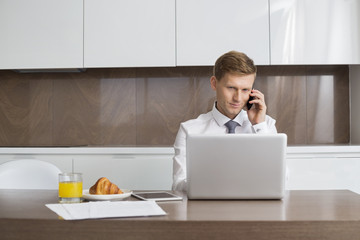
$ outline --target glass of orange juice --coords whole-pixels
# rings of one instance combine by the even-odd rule
[[[80,203],[82,199],[83,183],[82,178],[82,174],[80,173],[60,173],[59,176],[59,190],[58,194],[60,203]]]

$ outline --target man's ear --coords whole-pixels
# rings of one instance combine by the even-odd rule
[[[212,76],[210,79],[211,88],[214,90],[216,90],[216,87],[217,81],[215,76]]]

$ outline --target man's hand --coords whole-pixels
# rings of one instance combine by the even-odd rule
[[[252,125],[254,125],[265,121],[266,112],[267,106],[266,108],[265,100],[264,96],[260,91],[253,89],[249,95],[255,98],[248,103],[252,104],[254,104],[253,105],[250,110],[247,111],[248,117]]]

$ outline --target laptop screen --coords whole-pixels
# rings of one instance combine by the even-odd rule
[[[189,199],[280,199],[284,196],[285,188],[285,163],[287,140],[286,134],[237,134],[215,135],[197,134],[195,135],[188,135],[187,140],[187,193]]]

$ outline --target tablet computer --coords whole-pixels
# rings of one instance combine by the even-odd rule
[[[163,201],[171,201],[182,200],[182,197],[168,192],[136,192],[131,195],[139,199],[144,200]]]

